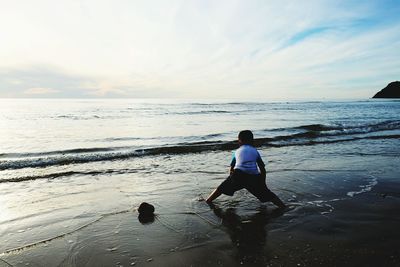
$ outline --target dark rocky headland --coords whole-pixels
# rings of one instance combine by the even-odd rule
[[[373,98],[400,98],[400,81],[396,81],[389,83],[387,86],[373,96]]]

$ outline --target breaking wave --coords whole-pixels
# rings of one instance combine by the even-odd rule
[[[161,146],[141,148],[135,147],[115,147],[93,148],[80,148],[67,150],[43,152],[31,153],[15,153],[1,154],[0,166],[0,170],[31,168],[41,168],[50,166],[61,165],[86,163],[100,161],[121,160],[136,157],[140,157],[154,155],[196,153],[210,151],[233,150],[237,148],[237,141],[206,141],[204,136],[197,137],[198,141],[174,144],[172,145],[166,144]],[[270,137],[264,137],[255,139],[255,146],[259,147],[264,146],[277,147],[322,144],[353,141],[363,139],[400,139],[400,120],[392,120],[373,124],[344,126],[346,125],[328,125],[316,124],[304,125],[283,129],[289,134]],[[221,135],[219,134],[212,134],[205,137],[214,138]],[[272,129],[271,133],[278,129]],[[194,136],[192,140],[197,140]]]

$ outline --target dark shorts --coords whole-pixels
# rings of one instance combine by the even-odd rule
[[[277,196],[267,188],[264,178],[260,175],[251,175],[239,170],[234,170],[233,174],[232,174],[224,181],[219,185],[218,190],[222,193],[226,195],[233,196],[234,192],[235,192],[244,188],[248,190],[252,194],[256,197],[262,202],[266,202],[269,201]]]

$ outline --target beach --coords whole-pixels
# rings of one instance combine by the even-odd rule
[[[175,102],[115,100],[75,101],[64,100],[51,104],[45,100],[2,100],[0,168],[0,266],[398,266],[400,262],[400,234],[397,229],[400,221],[400,184],[398,167],[400,163],[400,123],[398,116],[400,101],[294,102],[261,103],[237,102]],[[206,204],[203,199],[227,177],[232,153],[237,147],[236,136],[240,129],[252,129],[255,134],[257,148],[266,162],[267,186],[290,206],[286,211],[279,210],[271,203],[262,203],[244,189],[232,197],[222,196],[215,201],[215,208]],[[136,208],[144,201],[155,205],[155,219],[145,222],[139,221]]]

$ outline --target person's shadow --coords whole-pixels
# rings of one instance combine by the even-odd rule
[[[266,226],[271,219],[281,216],[284,212],[282,210],[278,209],[272,211],[268,211],[264,206],[256,213],[250,216],[240,216],[236,213],[234,208],[229,208],[224,210],[214,205],[212,208],[216,216],[222,219],[222,223],[230,237],[233,244],[237,251],[237,258],[242,263],[261,263],[268,260],[264,250],[267,240],[267,235]]]

